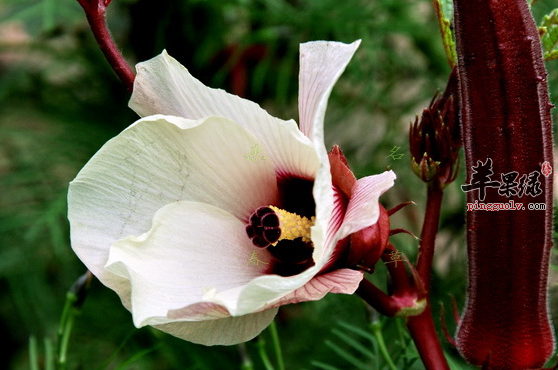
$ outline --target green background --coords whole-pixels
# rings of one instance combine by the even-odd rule
[[[207,85],[241,92],[279,118],[297,118],[298,45],[302,42],[322,39],[349,42],[362,38],[362,44],[334,90],[326,116],[327,145],[340,144],[358,178],[390,168],[397,172],[397,185],[381,198],[387,209],[410,199],[417,202],[391,218],[392,228],[404,228],[419,235],[424,208],[425,187],[411,171],[407,135],[410,121],[427,106],[435,92],[444,88],[449,71],[431,2],[426,0],[338,0],[116,1],[109,7],[109,26],[130,64],[153,57],[165,49]],[[67,186],[83,165],[108,140],[138,118],[127,107],[128,95],[97,48],[78,2],[67,0],[0,0],[0,330],[5,344],[0,347],[0,369],[29,369],[29,336],[35,338],[40,365],[45,366],[49,345],[55,338],[67,290],[86,269],[70,249],[66,198]],[[267,351],[274,362],[269,332],[241,347],[204,347],[182,341],[150,328],[134,329],[130,315],[122,306],[114,293],[95,280],[75,324],[69,348],[68,369],[240,369],[242,350],[250,356],[255,369],[265,369],[259,351]],[[423,369],[400,319],[379,318],[356,296],[328,295],[324,300],[283,307],[276,322],[287,369],[386,369],[386,363],[378,353],[378,336],[372,335],[371,320],[381,326],[385,343],[398,368]],[[440,301],[450,308],[452,296],[462,308],[466,286],[466,266],[464,232],[465,197],[457,185],[464,183],[464,166],[455,184],[447,188],[443,206],[432,289],[435,323],[440,324]],[[392,241],[414,261],[418,242],[408,235],[392,237]],[[547,64],[552,98],[558,96],[558,61]],[[552,8],[553,0],[539,0],[533,7],[537,24]],[[454,369],[468,368],[445,339],[441,339]],[[231,71],[242,65],[247,69],[245,89],[230,78]],[[239,51],[255,45],[266,50],[266,55],[244,58]],[[554,317],[558,314],[556,307],[556,275],[551,275],[551,310]],[[385,284],[385,268],[379,265],[374,277],[379,285]],[[400,145],[401,160],[389,158],[392,147]],[[450,334],[456,329],[452,314],[445,312]]]

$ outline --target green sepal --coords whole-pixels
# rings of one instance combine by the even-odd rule
[[[401,308],[395,315],[395,317],[407,317],[420,315],[426,309],[427,303],[426,299],[421,299],[415,301],[413,306],[405,307]]]

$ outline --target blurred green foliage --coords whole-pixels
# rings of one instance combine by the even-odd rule
[[[397,186],[382,198],[388,208],[408,199],[418,202],[392,218],[392,224],[419,234],[424,203],[424,188],[410,170],[407,136],[409,122],[426,106],[435,92],[444,87],[449,71],[431,2],[427,0],[225,0],[221,1],[199,0],[180,1],[114,0],[109,9],[109,25],[126,58],[132,63],[153,57],[165,48],[206,84],[236,92],[261,103],[271,113],[282,118],[297,118],[298,43],[319,39],[349,42],[362,38],[361,47],[334,90],[326,118],[327,144],[340,143],[358,177],[393,168],[398,174]],[[127,107],[128,96],[99,52],[77,2],[56,0],[3,0],[0,4],[0,329],[7,344],[0,347],[0,369],[29,369],[29,337],[38,361],[44,365],[54,341],[67,290],[85,268],[70,249],[66,205],[67,184],[101,145],[137,118]],[[200,347],[148,328],[134,329],[130,315],[111,291],[94,281],[80,315],[76,317],[69,349],[68,369],[236,369],[248,355],[255,369],[264,369],[259,350],[271,352],[269,332],[242,347]],[[370,314],[358,297],[330,295],[321,301],[282,308],[277,323],[287,369],[386,369],[388,365],[378,350],[378,338],[370,326]],[[466,283],[463,193],[455,186],[449,186],[444,204],[433,288],[435,320],[439,324],[437,302],[442,301],[449,307],[452,295],[462,308]],[[390,355],[398,368],[421,369],[414,347],[398,319],[375,318]],[[412,259],[416,253],[417,242],[405,235],[391,239]],[[551,96],[558,96],[558,63],[548,62]],[[551,10],[551,0],[539,0],[533,8],[538,23]],[[443,340],[453,369],[468,369],[454,350]],[[386,285],[384,268],[380,265],[374,279],[379,285]],[[397,161],[389,157],[391,148],[399,145],[404,156]],[[449,315],[446,319],[451,333],[456,328]],[[464,183],[462,174],[455,183]]]

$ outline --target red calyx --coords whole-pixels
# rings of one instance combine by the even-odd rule
[[[351,235],[337,244],[333,259],[343,259],[346,267],[372,272],[374,265],[380,260],[387,245],[390,234],[390,227],[388,211],[380,204],[380,215],[377,223]],[[341,150],[338,146],[334,146],[329,154],[329,158],[333,184],[341,195],[345,198],[347,204],[352,195],[352,190],[357,181],[353,173],[349,168],[346,159]]]
[[[348,265],[367,271],[372,272],[373,267],[380,259],[387,245],[390,234],[390,225],[388,213],[384,207],[380,204],[380,214],[378,222],[350,236],[350,252],[347,261]]]

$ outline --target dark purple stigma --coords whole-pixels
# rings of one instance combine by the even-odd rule
[[[281,232],[279,219],[275,212],[270,207],[259,207],[252,215],[246,228],[246,232],[254,245],[260,248],[266,248],[278,241],[281,235]]]

